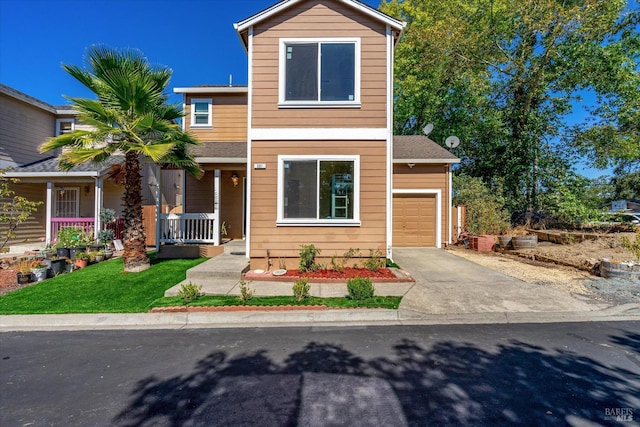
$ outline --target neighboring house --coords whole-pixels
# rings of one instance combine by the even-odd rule
[[[640,213],[640,200],[619,200],[611,202],[610,207],[610,212],[614,213],[617,212],[636,213]]]
[[[68,106],[55,107],[0,83],[0,167],[9,169],[5,175],[19,179],[19,183],[13,187],[16,193],[31,200],[44,202],[31,218],[17,229],[17,238],[10,240],[9,245],[27,241],[33,243],[41,242],[46,243],[55,240],[58,229],[63,226],[81,226],[96,233],[101,229],[99,213],[103,207],[115,209],[117,217],[122,215],[121,199],[123,194],[122,187],[107,179],[112,166],[121,164],[125,158],[116,155],[103,165],[97,166],[89,163],[78,166],[67,172],[59,171],[57,159],[50,153],[39,153],[39,146],[50,137],[84,127],[77,120],[75,111]],[[163,171],[164,182],[163,205],[167,210],[181,204],[180,185],[181,171]],[[153,213],[156,199],[155,190],[157,182],[152,165],[146,165],[143,174],[143,197]]]
[[[184,208],[190,215],[208,213],[214,215],[218,224],[225,223],[229,237],[246,239],[247,254],[252,268],[265,268],[265,259],[285,259],[289,268],[296,266],[301,244],[313,244],[321,250],[321,257],[341,256],[349,249],[359,249],[366,257],[372,249],[391,258],[393,246],[440,246],[451,241],[451,167],[459,159],[424,136],[393,136],[393,51],[405,24],[357,1],[351,0],[284,0],[234,25],[248,54],[249,86],[200,86],[174,89],[184,95],[185,119],[182,125],[204,143],[194,153],[206,172],[202,180],[185,179]]]

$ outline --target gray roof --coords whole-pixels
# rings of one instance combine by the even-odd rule
[[[394,162],[399,163],[403,162],[418,163],[459,163],[460,161],[455,155],[425,136],[419,135],[394,135],[393,140],[393,154]]]
[[[219,142],[203,142],[202,145],[189,147],[191,153],[200,163],[213,163],[246,162],[247,158],[247,142]]]
[[[5,176],[12,177],[23,177],[54,176],[100,176],[108,172],[112,165],[124,163],[124,156],[117,155],[109,157],[106,162],[97,165],[91,162],[87,162],[74,167],[70,170],[65,172],[60,170],[57,157],[53,157],[49,158],[23,166],[17,168],[7,172]]]

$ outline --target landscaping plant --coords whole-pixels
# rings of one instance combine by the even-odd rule
[[[43,202],[33,202],[28,200],[24,197],[16,195],[14,191],[10,188],[10,184],[15,184],[19,182],[17,179],[10,179],[5,177],[5,170],[0,168],[0,228],[0,252],[9,240],[17,237],[15,231],[21,223],[27,221]]]
[[[315,260],[316,256],[320,254],[321,250],[317,248],[312,244],[307,245],[300,245],[300,258],[299,269],[301,272],[316,271],[319,267]]]
[[[622,237],[622,245],[628,250],[633,253],[637,260],[640,261],[640,229],[639,227],[636,233],[635,239],[633,243],[625,236]]]
[[[373,297],[375,291],[374,286],[371,280],[367,278],[356,277],[348,280],[347,283],[348,294],[350,299],[357,300],[364,300]]]
[[[241,280],[239,285],[240,289],[240,294],[239,298],[241,302],[243,305],[247,303],[252,298],[255,291],[255,289],[249,289],[247,282],[243,280]]]
[[[190,282],[186,284],[181,285],[178,295],[182,300],[184,304],[188,304],[198,299],[202,294],[202,285],[197,285]]]
[[[293,286],[293,293],[295,298],[297,302],[301,302],[310,295],[310,286],[308,282],[308,278],[301,278],[296,280]]]

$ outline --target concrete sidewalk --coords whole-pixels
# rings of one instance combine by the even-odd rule
[[[202,312],[171,313],[111,314],[30,315],[0,315],[0,331],[35,330],[125,329],[166,329],[222,327],[324,326],[361,325],[456,324],[577,322],[596,321],[640,320],[640,303],[612,307],[596,302],[577,298],[560,290],[530,284],[496,272],[442,250],[425,248],[396,248],[393,259],[416,280],[414,284],[375,284],[380,294],[405,295],[398,310],[364,309],[334,310]],[[234,267],[232,272],[216,275],[201,264],[194,272],[203,276],[194,282],[205,279],[224,294],[235,294],[241,271]],[[250,287],[260,289],[259,295],[291,295],[291,283],[269,282],[251,282]],[[326,296],[345,295],[344,285],[334,284],[314,285],[315,294]],[[227,270],[230,264],[223,258],[209,260]],[[239,265],[245,265],[240,256],[233,255]]]

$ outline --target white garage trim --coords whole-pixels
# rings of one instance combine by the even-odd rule
[[[436,198],[436,231],[435,240],[436,248],[441,248],[441,224],[442,220],[441,215],[441,204],[442,190],[438,189],[393,189],[392,192],[394,194],[435,194]]]

